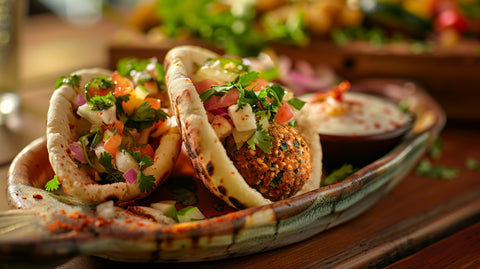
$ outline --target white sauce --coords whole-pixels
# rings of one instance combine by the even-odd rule
[[[321,134],[358,136],[378,134],[393,130],[409,122],[410,116],[402,112],[397,105],[389,101],[376,96],[355,92],[345,92],[342,101],[338,101],[332,98],[328,98],[323,102],[315,102],[307,103],[304,107],[308,112],[315,126],[316,131]],[[314,97],[314,95],[309,95],[302,98],[304,100],[308,100]]]

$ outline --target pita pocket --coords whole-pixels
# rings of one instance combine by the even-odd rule
[[[301,109],[301,103],[279,85],[268,82],[239,59],[222,57],[211,51],[196,46],[182,46],[172,49],[167,55],[164,63],[166,70],[166,84],[174,112],[178,118],[184,144],[198,174],[207,188],[231,206],[240,209],[264,205],[319,188],[322,168],[322,154],[319,137],[313,128],[308,116]]]
[[[103,69],[84,69],[57,80],[58,85],[51,98],[47,120],[47,146],[50,162],[63,191],[67,194],[91,203],[100,203],[107,200],[113,200],[120,203],[144,197],[151,192],[166,179],[171,172],[180,151],[181,138],[175,117],[168,116],[168,100],[161,100],[157,97],[161,95],[155,82],[157,73],[147,66],[147,70],[135,70],[122,76],[118,71],[111,72]],[[152,66],[157,63],[152,60]],[[142,76],[143,80],[137,79]]]

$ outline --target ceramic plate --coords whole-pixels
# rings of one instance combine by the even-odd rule
[[[356,82],[352,89],[383,95],[395,101],[406,100],[416,117],[414,127],[398,145],[381,158],[362,168],[341,182],[265,206],[237,211],[224,211],[201,221],[162,225],[150,220],[152,216],[141,210],[141,205],[153,202],[161,196],[162,190],[157,191],[143,201],[116,209],[115,218],[103,218],[96,215],[93,206],[43,191],[44,183],[54,176],[48,160],[45,138],[39,138],[26,147],[14,160],[9,170],[7,196],[13,209],[0,214],[0,260],[16,260],[27,256],[33,259],[49,259],[53,256],[94,255],[118,261],[145,262],[206,261],[246,255],[265,251],[298,242],[352,219],[378,202],[409,173],[444,126],[445,118],[444,112],[426,92],[413,83],[404,81],[372,79]],[[200,203],[217,203],[215,198],[207,195]],[[139,216],[137,212],[143,212],[147,218]],[[199,186],[199,192],[206,191]],[[182,167],[181,159],[178,168]]]

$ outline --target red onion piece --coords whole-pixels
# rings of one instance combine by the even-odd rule
[[[81,163],[87,163],[87,161],[85,157],[81,143],[78,141],[77,141],[70,144],[70,149],[73,154],[73,158],[80,162]]]
[[[128,184],[135,184],[137,181],[137,172],[136,170],[132,168],[123,174],[123,176]]]
[[[86,97],[81,94],[80,94],[78,95],[77,95],[74,101],[77,106],[80,106],[86,103],[87,102]]]
[[[228,115],[228,108],[226,107],[222,107],[224,108],[220,108],[209,110],[210,113],[214,115],[224,116]]]

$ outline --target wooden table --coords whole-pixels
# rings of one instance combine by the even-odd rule
[[[480,160],[480,123],[470,121],[465,123],[449,122],[441,136],[444,145],[443,156],[436,163],[461,169],[460,175],[452,180],[445,180],[420,176],[411,173],[388,195],[370,209],[351,221],[299,243],[275,250],[250,256],[205,263],[167,264],[145,264],[141,267],[184,268],[216,268],[220,267],[239,268],[285,268],[368,267],[417,268],[422,267],[441,268],[480,267],[480,172],[465,168],[465,160],[470,157]],[[92,28],[76,28],[50,17],[40,17],[26,21],[22,49],[22,66],[20,94],[22,101],[21,113],[8,133],[13,145],[20,149],[37,137],[44,135],[46,113],[54,79],[81,67],[107,66],[108,60],[105,53],[108,42],[108,33],[112,33],[117,27],[106,21]],[[96,268],[119,265],[118,263],[95,257],[78,256],[63,262],[57,268]],[[7,171],[9,166],[8,162],[0,166],[0,188],[5,189]],[[5,201],[0,199],[0,210],[9,209]],[[85,39],[96,40],[83,46],[76,45]],[[472,93],[478,99],[479,93]]]

